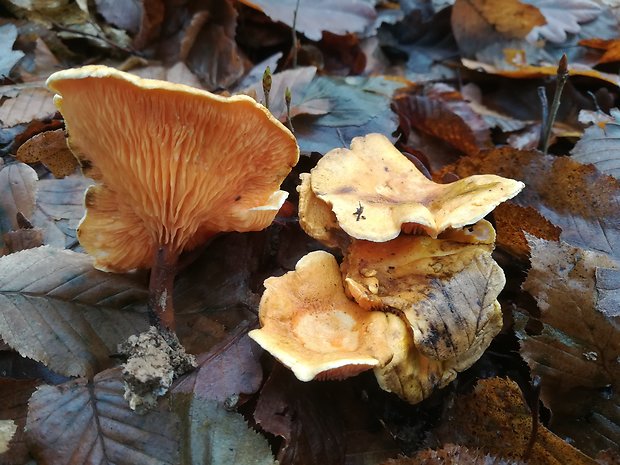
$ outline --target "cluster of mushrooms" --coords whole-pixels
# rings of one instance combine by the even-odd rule
[[[299,221],[305,231],[328,247],[339,249],[345,258],[339,267],[334,256],[322,250],[305,255],[287,275],[267,279],[259,310],[262,327],[249,335],[295,373],[300,380],[344,378],[372,368],[381,386],[414,404],[476,361],[502,327],[501,312],[496,298],[505,283],[503,272],[491,257],[496,232],[483,217],[501,202],[515,196],[523,187],[522,183],[492,175],[474,176],[444,185],[430,181],[382,135],[372,134],[352,140],[351,149],[335,149],[326,154],[309,174],[301,175]],[[262,230],[271,223],[288,194],[279,187],[297,161],[300,153],[293,134],[258,103],[246,96],[223,97],[182,85],[146,79],[103,66],[90,66],[53,73],[47,83],[65,120],[69,147],[80,161],[84,173],[95,181],[85,195],[86,213],[77,230],[82,247],[93,256],[96,269],[124,273],[139,268],[151,268],[149,303],[155,326],[174,334],[173,285],[180,255],[203,244],[220,232]]]
[[[472,176],[449,184],[438,184],[428,179],[381,134],[371,134],[353,139],[350,150],[339,148],[326,153],[310,173],[301,175],[299,210],[300,225],[308,234],[329,247],[339,249],[344,257],[340,267],[332,254],[322,251],[313,252],[300,259],[293,272],[267,279],[259,310],[261,328],[250,333],[251,337],[293,371],[300,380],[345,378],[372,368],[381,387],[412,403],[420,402],[436,388],[444,386],[478,359],[502,326],[502,316],[497,297],[505,283],[504,273],[491,256],[495,240],[495,232],[491,224],[482,218],[502,202],[514,196],[524,188],[523,183],[493,175]]]

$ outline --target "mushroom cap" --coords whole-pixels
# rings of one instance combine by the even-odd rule
[[[269,278],[265,282],[265,290],[260,303],[259,315],[262,327],[249,333],[250,337],[292,370],[298,380],[307,381],[317,378],[339,378],[348,377],[376,366],[385,365],[392,357],[385,335],[396,315],[367,311],[346,297],[338,264],[332,255],[323,251],[314,251],[300,259],[294,270],[282,276]]]
[[[366,241],[354,241],[348,249],[342,267],[348,293],[364,308],[378,310],[400,310],[413,330],[414,345],[421,354],[435,360],[450,360],[459,358],[477,344],[480,337],[489,342],[501,329],[501,317],[497,318],[498,309],[496,300],[505,283],[503,271],[491,257],[494,235],[492,226],[486,221],[482,221],[461,231],[451,231],[444,233],[448,239],[403,235],[386,243],[377,243]]]
[[[477,222],[496,207],[500,203],[517,195],[525,186],[522,182],[493,175],[476,175],[448,184],[438,184],[428,179],[380,133],[352,139],[351,149],[338,148],[326,153],[311,172],[311,187],[316,196],[331,206],[341,228],[353,238],[379,242],[388,241],[398,236],[403,226],[412,223],[421,227],[431,236],[435,237],[447,228],[459,228]]]
[[[85,250],[95,257],[95,264],[99,269],[121,271],[151,266],[155,251],[164,244],[177,253],[199,245],[218,232],[260,230],[269,225],[288,194],[278,188],[298,160],[299,150],[293,135],[262,106],[247,96],[223,97],[184,85],[141,78],[104,66],[86,66],[53,73],[47,81],[48,87],[57,93],[54,100],[65,120],[69,137],[68,145],[81,163],[84,173],[99,183],[86,191],[86,213],[78,228],[78,237]]]
[[[300,226],[308,235],[324,244],[328,247],[345,249],[349,241],[348,237],[342,230],[338,224],[336,216],[331,209],[329,205],[318,198],[311,189],[311,175],[308,173],[300,173],[301,184],[297,188],[299,195],[298,213]]]

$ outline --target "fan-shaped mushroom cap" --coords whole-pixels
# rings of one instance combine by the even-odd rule
[[[311,187],[316,196],[331,206],[341,228],[353,238],[379,242],[385,242],[398,236],[403,226],[410,227],[409,223],[422,227],[430,236],[435,237],[447,228],[459,228],[477,222],[502,202],[515,196],[525,185],[521,182],[494,175],[475,175],[449,184],[438,184],[428,179],[381,134],[370,134],[352,139],[351,149],[338,148],[326,153],[311,172]]]
[[[55,102],[65,119],[71,149],[81,162],[84,173],[99,182],[86,193],[87,212],[78,229],[78,236],[83,247],[94,256],[97,268],[118,271],[150,266],[158,246],[165,244],[175,253],[197,246],[219,231],[258,231],[271,223],[287,194],[278,188],[298,159],[299,151],[293,135],[262,106],[247,96],[223,97],[183,85],[141,78],[103,66],[88,66],[54,73],[46,83],[56,93]]]
[[[310,236],[319,241],[328,247],[344,249],[349,241],[348,237],[339,226],[335,215],[328,204],[319,199],[314,193],[311,188],[310,173],[300,173],[301,184],[297,188],[299,195],[299,205],[298,209],[299,223],[303,230]]]
[[[268,278],[265,282],[265,291],[261,299],[259,312],[262,329],[250,331],[250,336],[264,348],[292,370],[298,379],[306,381],[316,378],[344,378],[388,362],[392,356],[386,336],[393,332],[393,326],[401,325],[399,318],[393,315],[365,310],[345,296],[338,264],[331,254],[317,250],[301,258],[297,264],[296,269],[280,277]]]
[[[504,273],[491,256],[494,233],[490,223],[483,221],[460,232],[451,231],[444,234],[450,239],[435,239],[425,236],[412,236],[404,235],[386,243],[377,243],[366,241],[354,241],[348,249],[342,266],[348,293],[364,308],[377,310],[398,309],[403,313],[412,329],[414,344],[421,354],[435,360],[447,360],[458,359],[460,363],[465,361],[460,358],[482,339],[488,342],[501,330],[501,314],[496,299],[505,284]]]

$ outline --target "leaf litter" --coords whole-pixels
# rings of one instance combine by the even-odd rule
[[[618,302],[620,298],[617,129],[619,10],[607,1],[479,0],[386,2],[371,0],[176,2],[95,1],[3,3],[0,56],[0,324],[3,402],[0,464],[21,465],[33,458],[40,463],[223,463],[348,464],[417,463],[611,463],[620,452],[618,408]],[[150,398],[153,408],[141,416],[131,410],[126,398],[118,344],[148,329],[148,274],[140,269],[114,275],[97,271],[79,244],[77,229],[84,214],[83,195],[92,181],[75,171],[77,163],[65,143],[66,131],[43,81],[55,70],[92,63],[103,64],[144,77],[184,83],[226,95],[241,91],[267,103],[260,77],[268,63],[272,70],[270,111],[293,132],[304,156],[282,185],[290,197],[270,228],[257,233],[224,233],[181,257],[174,291],[180,342],[198,361],[196,370],[165,383],[170,393]],[[479,174],[497,174],[525,182],[525,191],[487,216],[497,230],[497,248],[491,257],[492,244],[464,246],[484,249],[485,261],[475,260],[454,276],[476,278],[497,261],[504,269],[507,287],[497,298],[504,315],[475,357],[483,357],[441,390],[433,389],[452,358],[433,366],[418,350],[445,349],[448,339],[421,340],[422,327],[408,330],[403,316],[421,312],[437,289],[447,291],[445,302],[464,301],[462,308],[482,308],[480,292],[434,274],[435,285],[421,288],[419,273],[406,271],[391,281],[389,256],[373,262],[354,254],[364,248],[342,229],[321,191],[308,200],[308,186],[295,189],[324,154],[369,133],[380,133],[440,184]],[[306,253],[327,249],[334,253],[344,280],[349,280],[349,301],[378,302],[403,331],[392,343],[393,359],[378,377],[362,374],[344,381],[299,381],[246,335],[257,326],[264,279],[290,272]],[[543,85],[550,109],[559,57],[567,52],[569,77],[552,131],[550,155],[539,153]],[[454,350],[478,346],[469,320],[439,312],[436,316],[449,327]],[[410,379],[430,383],[424,400],[413,406],[379,388]],[[540,376],[543,411],[530,413],[514,383],[494,376],[509,376],[520,383],[524,398],[533,399],[529,378]],[[363,222],[374,211],[358,199],[347,220]],[[92,131],[109,131],[120,115],[110,110],[108,121]],[[422,245],[428,238],[401,234],[400,241]],[[449,249],[431,259],[444,265],[450,261]],[[532,440],[532,416],[540,414],[538,433]],[[340,179],[360,177],[354,172],[342,172]],[[423,269],[424,262],[414,261],[408,269]]]

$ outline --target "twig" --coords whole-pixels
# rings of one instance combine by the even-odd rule
[[[546,90],[544,86],[539,86],[537,89],[539,98],[541,103],[541,123],[539,140],[539,144],[543,143],[545,136],[546,122],[548,118],[548,102],[546,94]]]
[[[541,142],[543,149],[543,153],[546,155],[548,151],[550,137],[553,125],[559,108],[562,91],[569,75],[567,58],[564,53],[558,65],[557,73],[556,86],[553,99],[545,125],[545,128]]]
[[[292,124],[291,115],[290,108],[291,110],[291,105],[292,95],[291,91],[289,87],[287,87],[286,86],[284,98],[285,96],[285,101],[287,113],[287,121],[289,128],[294,135],[294,128]]]
[[[300,3],[300,0],[297,0],[295,8],[293,17],[292,32],[292,67],[295,68],[297,67],[297,58],[298,42],[296,28],[297,19],[297,15]]]

